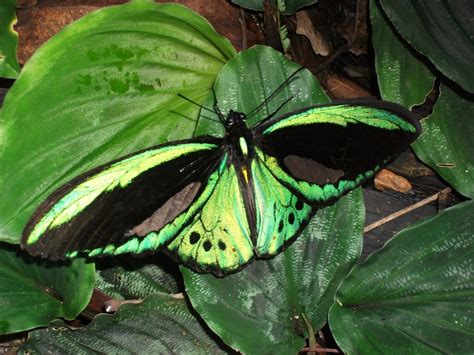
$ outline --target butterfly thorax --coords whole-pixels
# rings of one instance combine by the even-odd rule
[[[251,155],[252,141],[252,135],[245,122],[246,118],[245,114],[231,110],[230,110],[225,122],[226,133],[224,141],[224,144],[234,163],[237,161],[243,163],[248,160],[249,155]]]

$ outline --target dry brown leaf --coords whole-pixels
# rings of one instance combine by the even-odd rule
[[[387,169],[382,169],[376,176],[374,180],[374,185],[377,190],[383,191],[387,189],[403,193],[408,193],[413,188],[409,181],[405,178],[399,175],[397,175],[391,171]]]
[[[296,33],[307,37],[315,54],[323,56],[328,56],[331,51],[331,47],[322,34],[315,28],[307,11],[300,11],[296,13],[297,28],[296,26]]]
[[[338,75],[333,73],[323,74],[319,78],[322,84],[328,93],[332,98],[341,99],[341,100],[346,99],[365,98],[373,96],[369,92],[353,82]]]

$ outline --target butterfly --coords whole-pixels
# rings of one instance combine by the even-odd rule
[[[214,110],[225,129],[224,137],[204,136],[158,145],[111,162],[80,175],[53,192],[33,213],[23,232],[22,246],[31,254],[58,260],[83,256],[91,257],[129,253],[138,254],[160,250],[197,271],[222,275],[239,270],[256,257],[264,258],[276,255],[301,232],[318,209],[333,203],[371,177],[389,160],[405,149],[420,134],[420,125],[408,110],[396,104],[382,101],[355,101],[317,105],[279,116],[275,112],[252,127],[246,126],[247,114],[230,110],[227,114],[222,114],[215,98]],[[280,87],[293,78],[296,71]]]

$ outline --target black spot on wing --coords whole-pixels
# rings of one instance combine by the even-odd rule
[[[191,244],[195,244],[199,241],[200,237],[200,234],[197,232],[193,231],[190,235],[189,240],[190,238],[190,242]]]
[[[293,225],[293,224],[295,221],[295,216],[293,212],[289,212],[291,213],[288,216],[288,220],[289,224]]]
[[[295,205],[296,210],[300,210],[299,211],[303,209],[304,207],[304,202],[299,198],[298,198]]]
[[[207,252],[212,248],[212,244],[209,240],[205,240],[207,241],[204,241],[203,245],[203,249]]]
[[[220,241],[219,239],[218,246],[223,252],[226,248],[226,244],[221,240]]]

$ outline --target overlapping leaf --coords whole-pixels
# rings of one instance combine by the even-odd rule
[[[472,58],[474,58],[474,44],[473,40],[474,28],[474,4],[471,0],[449,1],[415,0],[404,1],[379,0],[384,11],[399,33],[418,51],[424,55],[446,76],[457,83],[467,91],[474,93],[474,73],[472,69]]]
[[[109,296],[115,299],[139,299],[155,293],[165,293],[174,294],[180,291],[176,277],[179,273],[177,266],[170,261],[167,257],[160,253],[146,258],[134,258],[129,256],[117,257],[97,261],[97,270],[96,287]]]
[[[18,35],[13,28],[13,25],[17,22],[15,10],[16,0],[3,0],[0,4],[0,77],[13,78],[17,78],[20,68],[16,58],[16,50],[18,42]]]
[[[471,353],[474,346],[474,252],[474,202],[468,201],[440,213],[436,216],[408,228],[398,234],[381,250],[371,255],[364,264],[356,266],[337,292],[337,303],[332,306],[329,315],[329,322],[336,340],[344,352],[354,354],[413,353]]]
[[[474,146],[473,142],[474,132],[474,121],[471,116],[474,111],[474,101],[463,98],[445,85],[441,85],[438,100],[434,106],[432,114],[428,117],[422,120],[422,133],[418,139],[413,145],[414,150],[419,158],[433,169],[459,192],[469,198],[474,198]]]
[[[99,315],[87,326],[79,330],[71,330],[63,322],[54,322],[46,329],[32,332],[27,343],[22,346],[20,353],[24,354],[67,353],[81,354],[98,353],[116,354],[121,353],[149,354],[188,353],[224,353],[212,338],[205,331],[203,327],[189,310],[184,299],[164,294],[156,294],[150,296],[140,304],[125,304],[113,315]]]
[[[418,140],[412,145],[418,157],[436,171],[458,191],[468,197],[474,197],[474,149],[471,141],[474,134],[474,123],[467,113],[473,111],[474,105],[473,101],[462,97],[445,85],[441,85],[438,99],[430,116],[422,120],[422,133]],[[372,0],[371,7],[371,17],[373,32],[373,43],[376,56],[376,66],[380,90],[384,99],[394,101],[409,107],[423,102],[434,82],[434,76],[422,61],[418,59],[406,45],[393,31],[377,5]]]
[[[206,20],[186,8],[176,4],[157,4],[147,1],[133,1],[127,4],[103,9],[84,17],[61,31],[33,56],[6,97],[0,119],[0,164],[2,171],[0,178],[0,240],[17,243],[23,227],[34,209],[53,190],[81,172],[131,152],[171,140],[192,136],[198,108],[177,96],[177,92],[188,95],[199,102],[205,98],[220,68],[235,52],[228,41],[216,33]]]
[[[393,30],[379,7],[374,0],[370,1],[370,17],[372,28],[372,41],[375,54],[375,63],[380,92],[384,100],[393,101],[410,108],[415,105],[423,103],[427,95],[433,87],[435,78],[429,70],[413,53],[409,47]]]
[[[276,5],[283,7],[279,10],[286,15],[291,15],[295,13],[299,9],[306,6],[313,4],[317,2],[317,0],[275,0],[272,2]],[[232,2],[247,9],[258,11],[263,11],[263,6],[264,0],[232,0]]]
[[[63,317],[70,320],[75,318],[87,304],[92,293],[94,282],[94,264],[87,263],[82,259],[77,259],[70,265],[59,265],[45,262],[39,263],[36,259],[36,262],[11,248],[5,249],[5,245],[0,251],[0,334],[17,332],[47,325],[53,319]]]
[[[277,92],[275,96],[267,100],[284,81],[297,71],[300,67],[295,63],[288,60],[279,52],[265,46],[255,46],[245,51],[240,53],[227,63],[216,79],[214,87],[219,107],[225,115],[231,110],[251,115],[247,117],[247,126],[251,127],[258,122],[272,114],[287,100],[291,98],[276,114],[279,115],[318,104],[330,103],[330,100],[318,82],[308,70],[302,70]],[[224,127],[219,122],[218,117],[211,113],[202,111],[197,132],[199,134],[209,134],[220,136],[224,134]],[[205,103],[207,109],[213,110],[213,94],[210,93]],[[259,106],[258,110],[253,112]]]

